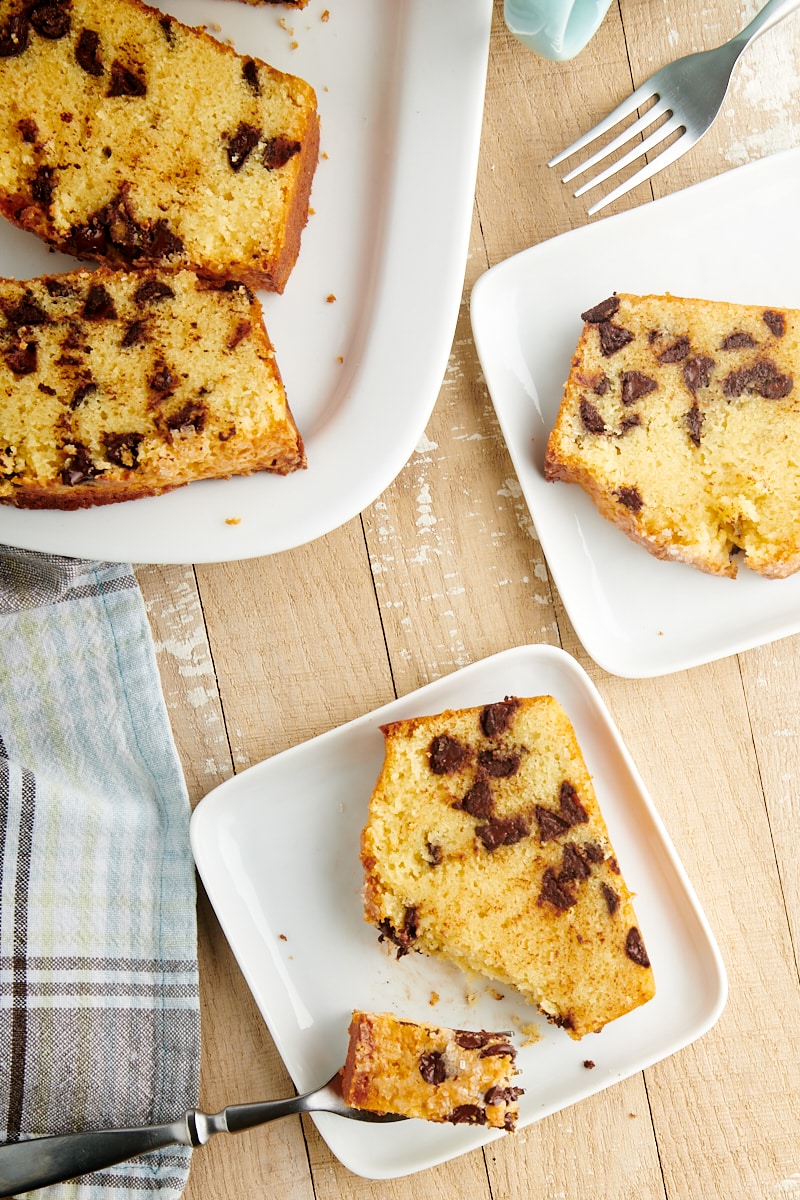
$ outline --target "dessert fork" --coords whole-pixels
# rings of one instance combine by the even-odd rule
[[[406,1119],[395,1114],[381,1114],[349,1107],[342,1097],[341,1076],[338,1071],[324,1086],[314,1091],[286,1099],[233,1105],[214,1115],[192,1110],[173,1123],[124,1129],[108,1129],[33,1138],[0,1146],[0,1197],[7,1197],[66,1180],[114,1165],[143,1153],[174,1145],[201,1146],[218,1132],[238,1133],[285,1116],[304,1112],[327,1111],[347,1118],[376,1123],[388,1123]]]
[[[712,125],[722,107],[736,62],[756,38],[800,7],[800,0],[769,0],[756,16],[739,34],[720,46],[683,57],[657,71],[596,126],[549,161],[548,166],[555,166],[584,148],[650,101],[655,101],[641,117],[562,177],[565,183],[591,168],[663,118],[662,122],[630,150],[579,187],[574,193],[576,197],[597,186],[659,145],[674,133],[679,132],[679,136],[634,174],[592,205],[587,212],[592,215],[677,159],[693,147]]]

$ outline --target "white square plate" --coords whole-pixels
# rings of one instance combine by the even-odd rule
[[[658,561],[602,517],[580,486],[545,482],[543,465],[546,442],[556,418],[569,366],[581,329],[580,313],[614,292],[663,293],[800,309],[800,225],[800,150],[791,150],[737,169],[660,200],[564,234],[507,259],[484,274],[473,288],[471,314],[475,341],[492,400],[554,580],[576,632],[588,653],[603,669],[624,677],[652,677],[705,663],[800,631],[800,575],[775,582],[741,569],[736,580],[713,577],[685,565]]]
[[[0,504],[0,542],[78,557],[152,563],[229,561],[280,552],[329,533],[372,503],[403,467],[423,433],[444,377],[461,299],[472,214],[493,0],[312,0],[304,11],[215,0],[162,0],[159,6],[187,24],[205,25],[240,50],[308,80],[316,90],[321,122],[321,153],[299,259],[282,296],[258,293],[289,400],[306,445],[308,469],[283,478],[269,473],[192,484],[162,496],[71,512],[21,510]],[[20,278],[75,269],[77,261],[50,252],[38,239],[0,220],[0,273]]]
[[[635,768],[597,692],[580,666],[560,649],[541,645],[514,648],[472,665],[343,726],[254,766],[215,789],[197,807],[190,822],[192,847],[201,878],[234,953],[298,1091],[310,1090],[327,1080],[344,1061],[351,1010],[393,1011],[405,1018],[466,1028],[517,1029],[537,1023],[542,1037],[519,1048],[521,1098],[520,1128],[625,1078],[685,1046],[713,1026],[725,1003],[727,984],[721,957],[694,893]],[[499,1000],[489,987],[434,959],[414,953],[397,960],[363,919],[359,847],[369,799],[383,759],[382,722],[459,707],[480,705],[511,695],[551,694],[561,702],[574,724],[625,879],[636,894],[636,911],[656,977],[656,998],[579,1043],[548,1023],[510,989]],[[388,1125],[370,1125],[320,1113],[314,1119],[331,1150],[350,1171],[371,1178],[393,1178],[427,1168],[504,1135],[474,1127],[440,1126],[416,1120]],[[590,1071],[582,1063],[589,1057],[597,1064]]]

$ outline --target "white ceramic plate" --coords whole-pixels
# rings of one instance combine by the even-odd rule
[[[778,639],[800,630],[800,576],[772,582],[743,569],[735,581],[708,576],[691,567],[656,560],[603,518],[579,486],[546,482],[542,471],[546,441],[555,420],[581,324],[579,314],[614,291],[684,295],[782,307],[800,307],[800,227],[795,219],[800,203],[800,151],[793,150],[748,165],[658,201],[581,228],[527,250],[495,266],[479,279],[472,292],[472,326],[486,381],[547,561],[576,633],[593,660],[610,672],[627,677],[652,677],[687,668]]]
[[[726,1000],[726,977],[719,953],[696,898],[636,770],[595,688],[578,664],[560,649],[539,645],[511,649],[459,671],[374,712],[253,767],[214,790],[197,806],[191,821],[191,842],[199,872],[225,933],[297,1089],[307,1091],[327,1080],[344,1061],[351,1010],[393,1011],[406,1018],[468,1028],[518,1029],[536,1022],[542,1039],[520,1047],[521,1128],[618,1081],[683,1047],[712,1027]],[[545,1022],[509,989],[502,999],[448,965],[414,953],[397,960],[362,918],[359,843],[371,793],[383,759],[382,722],[464,706],[481,705],[508,695],[552,694],[562,703],[575,726],[624,875],[636,896],[637,915],[655,972],[658,995],[649,1003],[578,1043]],[[440,1126],[416,1120],[376,1127],[322,1113],[314,1119],[334,1154],[353,1172],[371,1178],[392,1178],[421,1170],[488,1142],[499,1135],[479,1128]],[[597,1064],[590,1071],[582,1065],[588,1057]]]
[[[311,81],[317,92],[322,128],[321,154],[299,260],[283,296],[260,294],[289,399],[307,447],[308,470],[286,478],[266,475],[196,484],[164,496],[73,513],[27,512],[0,506],[0,542],[79,557],[152,563],[228,561],[279,552],[324,535],[363,510],[384,490],[407,461],[425,428],[445,372],[461,298],[473,203],[492,10],[492,0],[312,0],[306,9],[256,8],[223,0],[165,0],[161,6],[188,24],[207,24],[240,49]],[[0,222],[2,274],[22,277],[74,268],[75,260],[52,254],[32,236]]]

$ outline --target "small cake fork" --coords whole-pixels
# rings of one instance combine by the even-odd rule
[[[338,1071],[324,1086],[314,1091],[286,1099],[232,1105],[215,1114],[207,1114],[194,1109],[173,1123],[124,1129],[107,1129],[32,1138],[0,1146],[0,1197],[8,1197],[112,1166],[141,1154],[174,1145],[203,1146],[216,1132],[238,1133],[285,1116],[305,1112],[325,1111],[356,1120],[378,1123],[396,1122],[406,1118],[392,1114],[380,1114],[347,1106],[342,1096],[341,1075]]]
[[[662,118],[667,118],[625,154],[579,187],[574,193],[576,197],[597,186],[659,145],[677,131],[680,135],[634,174],[592,205],[587,212],[592,215],[677,159],[693,147],[708,130],[718,115],[728,90],[733,70],[739,58],[758,36],[773,27],[800,7],[800,0],[770,0],[736,37],[718,47],[683,57],[657,71],[596,126],[549,161],[548,166],[555,166],[589,145],[650,101],[655,101],[642,116],[563,177],[562,182],[568,182],[618,150]]]

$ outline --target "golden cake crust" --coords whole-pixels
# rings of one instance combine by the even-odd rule
[[[583,314],[584,324],[545,457],[546,479],[579,484],[591,497],[601,514],[659,559],[683,562],[712,574],[734,578],[740,563],[769,578],[785,578],[800,569],[800,456],[800,311],[667,296],[615,294]]]
[[[497,703],[396,722],[384,727],[385,755],[362,835],[365,917],[401,955],[412,949],[445,957],[464,969],[513,986],[576,1040],[648,1001],[655,992],[653,974],[628,890],[614,853],[586,766],[566,712],[552,696],[524,698],[511,697]]]
[[[391,1014],[355,1011],[350,1024],[348,1052],[342,1074],[342,1091],[345,1102],[353,1107],[442,1123],[479,1125],[511,1131],[516,1127],[519,1111],[518,1099],[524,1090],[514,1085],[516,1051],[507,1032],[470,1031],[403,1020]]]
[[[297,259],[319,147],[319,126],[314,89],[302,79],[278,71],[137,0],[56,0],[34,8],[22,0],[7,0],[0,24],[0,147],[0,211],[6,218],[72,256],[124,267],[164,265],[240,279],[253,286],[281,292]]]
[[[74,509],[163,493],[192,481],[262,471],[286,474],[306,466],[303,442],[293,419],[258,301],[243,283],[212,283],[186,271],[157,270],[121,272],[100,268],[24,281],[0,279],[0,502],[20,507]]]

